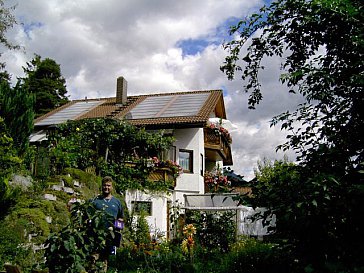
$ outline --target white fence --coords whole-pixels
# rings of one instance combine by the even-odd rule
[[[215,211],[235,211],[236,215],[237,235],[257,236],[259,237],[267,235],[271,233],[271,228],[275,227],[275,215],[272,215],[269,219],[269,225],[263,225],[263,219],[259,218],[260,213],[262,213],[266,210],[263,208],[258,208],[254,209],[251,207],[238,205],[238,201],[236,201],[234,197],[238,195],[234,194],[196,194],[194,195],[185,195],[185,209],[204,211],[208,212]]]

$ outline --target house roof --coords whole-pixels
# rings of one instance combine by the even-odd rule
[[[231,183],[231,186],[236,187],[242,186],[246,186],[248,183],[249,182],[245,180],[242,175],[237,174],[229,167],[224,167],[223,169],[223,173]]]
[[[144,95],[134,96],[128,96],[125,105],[116,104],[116,97],[94,99],[74,100],[36,119],[35,122],[35,127],[46,127],[65,122],[68,120],[76,120],[88,118],[105,118],[126,119],[133,125],[151,128],[167,128],[190,127],[201,127],[207,122],[209,118],[214,116],[226,119],[226,115],[222,90],[205,90],[201,91],[194,91]]]
[[[201,90],[199,91],[193,91],[133,96],[127,96],[122,105],[120,102],[120,97],[117,92],[116,97],[92,99],[74,100],[36,119],[34,125],[37,131],[48,128],[53,125],[61,124],[69,120],[78,120],[90,118],[109,118],[125,120],[136,126],[141,126],[147,129],[165,129],[188,128],[201,128],[205,126],[211,117],[226,119],[226,115],[222,90]],[[225,165],[232,165],[231,147],[224,161]],[[37,139],[43,137],[40,135],[34,135],[31,139]]]

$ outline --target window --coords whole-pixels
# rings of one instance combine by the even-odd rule
[[[179,152],[179,165],[183,168],[183,172],[188,173],[193,173],[193,152],[192,150],[188,150],[180,149]]]
[[[152,202],[150,201],[133,201],[131,202],[132,206],[132,209],[136,215],[140,215],[142,211],[144,211],[148,217],[152,215]]]
[[[162,156],[162,160],[172,160],[174,163],[176,160],[176,148],[175,146],[171,146],[169,150],[163,152]]]
[[[200,154],[200,175],[203,176],[204,176],[203,168],[204,164],[204,158],[203,154]]]

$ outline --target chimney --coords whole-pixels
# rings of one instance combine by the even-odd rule
[[[121,76],[117,78],[116,96],[116,104],[118,105],[122,105],[126,103],[127,101],[127,81]]]

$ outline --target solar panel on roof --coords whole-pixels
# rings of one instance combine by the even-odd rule
[[[203,105],[210,94],[208,93],[195,93],[193,94],[180,94],[161,96],[154,96],[148,97],[129,112],[130,114],[130,119],[141,119],[152,118],[167,117],[188,116],[192,116],[197,115]]]
[[[103,103],[105,101],[83,101],[81,102],[77,102],[64,109],[61,110],[55,113],[36,123],[35,122],[35,126],[51,125],[64,123],[65,122],[69,120],[73,120],[77,118],[79,116],[89,111],[93,108]]]
[[[130,112],[131,115],[131,119],[138,119],[154,117],[162,108],[163,106],[164,105],[170,101],[173,96],[157,96],[155,97],[148,97],[134,108]]]
[[[184,116],[192,116],[197,115],[201,108],[204,104],[206,100],[209,95],[208,93],[202,93],[198,94],[195,94],[179,95],[175,101],[159,116],[161,117]]]

